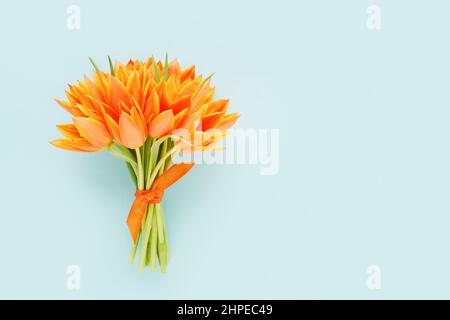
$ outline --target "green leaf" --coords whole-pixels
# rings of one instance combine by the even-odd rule
[[[135,173],[136,176],[137,174],[137,168],[136,157],[132,154],[130,150],[115,142],[111,143],[107,148],[113,155],[130,164]]]
[[[155,205],[154,204],[150,204],[147,208],[146,213],[142,221],[141,230],[142,230],[141,234],[142,236],[141,253],[140,255],[138,269],[140,272],[143,271],[147,263],[147,254],[150,241],[151,232],[153,228],[152,228],[153,213]]]
[[[163,171],[166,171],[170,166],[172,161],[173,160],[169,157],[166,161]],[[167,146],[167,150],[171,150],[173,148],[174,144],[173,140],[171,138],[168,142]]]
[[[110,70],[111,75],[114,76],[115,76],[114,67],[113,68],[113,63],[110,56],[108,54],[108,59]]]
[[[136,157],[134,153],[129,149],[119,143],[118,143],[114,141],[113,144],[113,146],[120,150],[126,157],[132,160],[132,162],[136,163]]]
[[[169,73],[168,71],[169,65],[168,60],[168,56],[167,52],[165,56],[164,73],[164,80],[166,80],[167,81],[169,77]]]
[[[152,58],[153,66],[155,75],[155,79],[157,83],[160,81],[160,74],[156,64],[156,61],[153,56]]]
[[[144,176],[147,177],[149,168],[150,158],[151,147],[153,142],[153,138],[149,138],[151,137],[147,138],[144,144]]]
[[[149,266],[151,270],[155,272],[156,270],[157,250],[157,228],[156,219],[153,219],[152,223],[150,245],[150,262]]]
[[[155,140],[151,146],[150,151],[149,164],[148,164],[146,180],[146,189],[150,189],[152,182],[153,184],[154,177],[152,180],[152,176],[156,173],[153,172],[156,165],[156,163],[159,157],[159,151],[161,144],[171,137],[172,136],[168,135]]]
[[[131,178],[135,186],[136,188],[137,186],[137,178],[133,168],[129,162],[126,162],[127,168],[129,172]]]
[[[88,57],[88,58],[90,62],[93,66],[95,70],[95,71],[100,72],[100,70],[94,61],[91,57]]]

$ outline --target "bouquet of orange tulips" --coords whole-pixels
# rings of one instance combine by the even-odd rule
[[[85,76],[83,80],[69,87],[66,101],[55,101],[72,115],[73,123],[57,125],[64,138],[51,141],[53,145],[66,150],[84,152],[94,152],[105,148],[125,162],[136,188],[135,198],[127,218],[127,222],[133,242],[130,259],[130,263],[134,262],[138,246],[140,242],[139,271],[147,267],[156,272],[158,261],[161,271],[166,272],[169,255],[167,232],[163,210],[162,201],[164,190],[178,180],[193,167],[194,163],[181,163],[173,164],[173,159],[179,152],[192,152],[210,150],[216,148],[216,143],[224,137],[228,128],[234,124],[238,117],[235,113],[227,114],[228,99],[213,100],[214,88],[210,84],[211,77],[204,78],[195,74],[195,65],[183,70],[176,59],[169,63],[167,55],[164,62],[150,58],[145,61],[131,60],[125,65],[117,61],[114,65],[109,57],[109,72],[101,71],[90,58],[95,70],[92,78]]]

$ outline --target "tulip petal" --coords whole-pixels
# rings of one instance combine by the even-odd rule
[[[138,107],[133,107],[130,112],[130,116],[138,127],[143,135],[145,136],[146,132],[146,126],[144,125],[142,117],[140,111],[139,113],[140,108]]]
[[[126,88],[122,82],[116,79],[116,77],[111,76],[111,94],[110,101],[111,105],[115,108],[117,108],[120,102],[123,102],[126,106],[130,106],[132,101],[131,100],[130,94],[127,92]]]
[[[144,109],[144,119],[148,119],[153,115],[155,116],[159,114],[160,111],[159,98],[157,93],[156,90],[153,90],[150,96],[147,100]]]
[[[175,59],[171,61],[169,65],[168,70],[169,75],[178,75],[181,71],[179,63],[177,59]]]
[[[217,129],[222,130],[226,130],[232,126],[233,126],[239,117],[239,115],[235,113],[231,114],[229,114],[224,116],[219,123],[217,127]]]
[[[224,114],[223,112],[218,112],[209,115],[202,119],[201,124],[201,129],[202,131],[206,131],[210,129],[215,127],[219,122],[222,118]]]
[[[105,119],[106,124],[114,139],[118,141],[120,140],[119,127],[118,123],[115,122],[110,115],[106,114]]]
[[[190,95],[186,95],[178,99],[169,106],[166,108],[174,110],[173,111],[174,115],[178,114],[180,111],[191,106],[191,97]]]
[[[151,137],[155,138],[159,138],[165,135],[169,134],[174,127],[174,116],[172,110],[167,110],[158,115],[158,116],[151,121],[148,127],[148,133]]]
[[[180,76],[180,80],[182,83],[188,80],[193,80],[195,77],[195,67],[194,65],[182,71],[181,75]]]
[[[63,139],[59,139],[49,142],[53,145],[57,147],[65,150],[83,152],[94,152],[99,150],[100,148],[92,146],[87,140],[81,138],[79,139],[71,140]]]
[[[195,123],[200,120],[200,116],[201,116],[200,112],[195,112],[187,115],[180,123],[177,127],[178,128],[182,129],[193,130]]]
[[[77,129],[74,124],[62,124],[56,126],[63,136],[69,139],[74,139],[81,138],[81,137]]]
[[[189,108],[185,108],[174,116],[174,128],[178,128],[178,127],[183,120],[186,116],[188,114]]]
[[[120,143],[126,147],[131,149],[135,149],[139,147],[143,144],[145,140],[145,136],[142,132],[139,127],[127,112],[123,112],[120,117],[119,122],[119,127]]]
[[[110,144],[112,139],[111,135],[105,125],[99,121],[91,118],[81,117],[74,117],[73,119],[80,135],[90,142],[93,146],[101,148],[105,147]]]
[[[212,101],[207,104],[205,109],[203,115],[208,115],[217,112],[222,112],[222,113],[226,112],[228,104],[229,104],[229,99],[220,99],[218,100]]]
[[[63,108],[68,112],[72,114],[73,114],[73,109],[70,102],[66,102],[59,99],[55,99],[56,102]]]
[[[204,80],[202,82],[198,87],[194,93],[192,97],[191,109],[193,112],[199,110],[200,106],[201,106],[203,101],[205,101],[212,88],[210,87],[210,83],[212,75],[210,75]]]

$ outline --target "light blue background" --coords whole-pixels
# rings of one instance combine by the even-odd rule
[[[450,198],[449,106],[450,62],[448,1],[331,1],[120,1],[46,1],[11,1],[1,3],[0,22],[1,153],[0,298],[420,298],[450,298],[449,256]],[[52,147],[47,142],[60,136],[54,125],[68,122],[69,116],[52,101],[63,96],[67,84],[92,71],[86,56],[92,56],[104,68],[107,54],[117,59],[160,57],[167,51],[184,65],[197,64],[199,72],[214,73],[218,97],[231,97],[231,109],[242,114],[238,128],[280,128],[280,174],[262,177],[257,166],[199,166],[167,192],[165,200],[172,257],[167,274],[137,273],[136,267],[127,264],[131,240],[125,222],[134,191],[122,163],[105,152],[93,154],[70,153]],[[367,7],[374,3],[382,8],[382,30],[372,32],[366,28]],[[73,264],[82,267],[81,291],[66,290],[66,266]],[[66,7],[72,3],[81,6],[81,31],[69,31],[66,26]],[[366,288],[366,268],[375,263],[382,271],[382,290],[372,291]]]

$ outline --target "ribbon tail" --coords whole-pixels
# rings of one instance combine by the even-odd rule
[[[153,188],[158,189],[163,191],[166,189],[186,174],[194,165],[194,163],[180,163],[172,166],[166,171],[157,179],[153,185]]]
[[[143,197],[135,197],[135,199],[131,208],[127,219],[127,223],[134,243],[136,243],[138,238],[141,225],[146,211],[148,206],[148,204]]]

